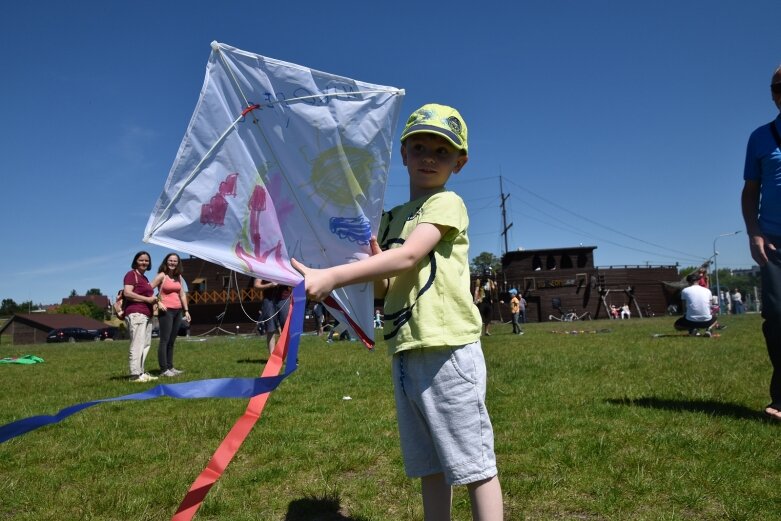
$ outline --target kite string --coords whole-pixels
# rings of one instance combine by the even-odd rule
[[[239,304],[241,309],[247,318],[248,319],[255,324],[266,323],[274,319],[284,308],[287,304],[291,297],[286,298],[279,310],[269,317],[265,319],[256,320],[251,317],[246,310],[243,303],[240,293],[239,294]],[[235,284],[238,289],[238,281],[236,271],[232,271],[233,275],[235,279]]]

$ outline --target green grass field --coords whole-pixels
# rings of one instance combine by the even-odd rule
[[[489,370],[488,403],[494,425],[507,520],[781,520],[781,427],[762,418],[770,372],[757,314],[724,318],[727,328],[719,338],[651,337],[655,333],[674,334],[671,317],[624,321],[528,324],[524,336],[511,336],[509,325],[497,325],[483,343]],[[421,520],[419,483],[404,477],[397,437],[388,359],[382,344],[372,353],[353,343],[325,344],[321,338],[306,336],[301,341],[299,369],[273,393],[261,419],[196,516],[200,520]],[[0,520],[168,520],[220,441],[246,407],[246,400],[160,400],[102,404],[0,445]],[[127,342],[66,345],[0,346],[0,357],[36,354],[47,361],[33,366],[0,365],[0,424],[39,414],[50,414],[79,402],[122,395],[154,386],[127,382]],[[178,339],[175,364],[187,372],[176,381],[230,376],[257,377],[265,361],[265,345],[257,338],[218,338],[197,342]],[[454,520],[470,520],[468,498],[462,486],[454,494]],[[156,340],[146,369],[156,369]],[[580,334],[552,333],[583,328]]]

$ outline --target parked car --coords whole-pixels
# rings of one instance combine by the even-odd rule
[[[190,328],[190,323],[185,320],[181,320],[177,336],[187,336]],[[152,330],[152,338],[159,338],[159,327],[154,327]]]
[[[96,331],[90,331],[84,328],[77,328],[60,328],[50,331],[46,338],[47,343],[60,342],[94,341],[99,340],[99,333]]]
[[[117,338],[119,333],[119,328],[111,326],[109,327],[103,328],[99,330],[99,336],[100,340],[113,340]]]

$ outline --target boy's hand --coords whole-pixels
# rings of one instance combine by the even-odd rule
[[[305,287],[308,299],[319,302],[324,300],[334,288],[334,283],[327,270],[310,268],[302,264],[295,259],[291,257],[291,265],[305,278]]]
[[[370,244],[371,254],[373,256],[378,254],[382,252],[382,250],[380,247],[376,237],[372,236],[370,240]]]

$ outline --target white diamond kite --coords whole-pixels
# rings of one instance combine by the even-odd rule
[[[404,90],[366,83],[243,51],[214,41],[202,91],[170,173],[145,229],[144,241],[190,254],[245,274],[292,286],[303,279],[288,263],[292,256],[311,267],[327,267],[360,259],[370,255],[369,240],[378,230],[394,134]],[[373,291],[370,283],[335,290],[329,306],[339,318],[341,306],[359,337],[373,344]]]

